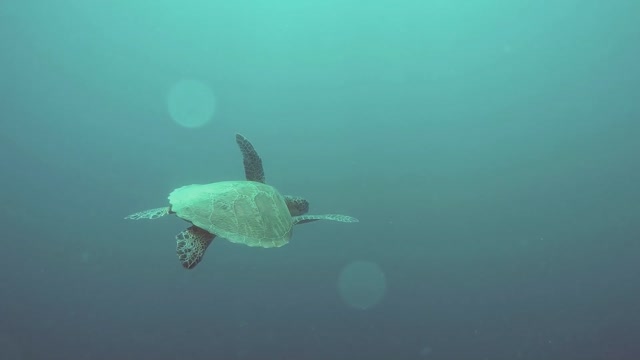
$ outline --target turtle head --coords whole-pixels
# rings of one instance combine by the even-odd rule
[[[297,216],[305,214],[309,211],[309,203],[305,198],[287,195],[284,196],[286,204],[290,212],[291,216]]]

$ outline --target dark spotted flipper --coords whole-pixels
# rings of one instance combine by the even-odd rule
[[[246,180],[265,183],[265,178],[262,160],[249,140],[241,134],[236,134],[236,141],[242,153]],[[284,195],[285,200],[291,216],[297,216],[305,214],[309,211],[309,204],[306,199],[299,197]],[[303,223],[314,221],[308,219],[300,222]]]
[[[284,195],[285,201],[291,215],[292,216],[297,216],[306,214],[309,210],[309,202],[305,199],[301,197],[294,196],[288,195]]]
[[[258,182],[265,183],[265,177],[261,158],[260,157],[253,146],[247,138],[240,134],[236,134],[236,141],[242,153],[245,171],[246,180]]]
[[[184,268],[189,269],[193,269],[202,259],[205,251],[215,237],[215,235],[208,232],[195,226],[192,226],[176,235],[177,244],[177,248],[176,250],[179,260]]]

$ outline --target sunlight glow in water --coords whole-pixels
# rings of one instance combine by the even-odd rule
[[[365,261],[356,261],[347,265],[342,271],[339,277],[338,287],[343,300],[349,305],[355,308],[364,310],[372,308],[380,302],[384,296],[386,291],[386,278],[382,270],[376,263]]]
[[[215,110],[215,96],[209,86],[203,82],[189,79],[184,79],[179,81],[173,86],[169,92],[167,100],[169,113],[173,120],[180,125],[189,128],[195,128],[200,127],[208,123],[213,117]]]

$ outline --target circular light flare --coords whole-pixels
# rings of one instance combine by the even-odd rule
[[[373,308],[382,300],[386,292],[386,277],[380,266],[373,262],[365,261],[354,261],[343,268],[339,277],[338,284],[338,289],[343,300],[350,306],[357,309],[366,310]]]
[[[190,79],[183,79],[174,84],[168,93],[167,100],[168,111],[172,119],[178,124],[187,128],[197,128],[205,125],[210,122],[215,112],[216,104],[215,97],[210,87],[205,83],[201,81]]]

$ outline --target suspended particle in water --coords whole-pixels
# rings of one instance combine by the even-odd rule
[[[86,264],[87,263],[90,261],[90,253],[87,251],[85,251],[80,254],[81,262]]]
[[[425,346],[420,350],[419,355],[422,357],[428,357],[432,352],[432,348],[429,347],[429,346]]]

